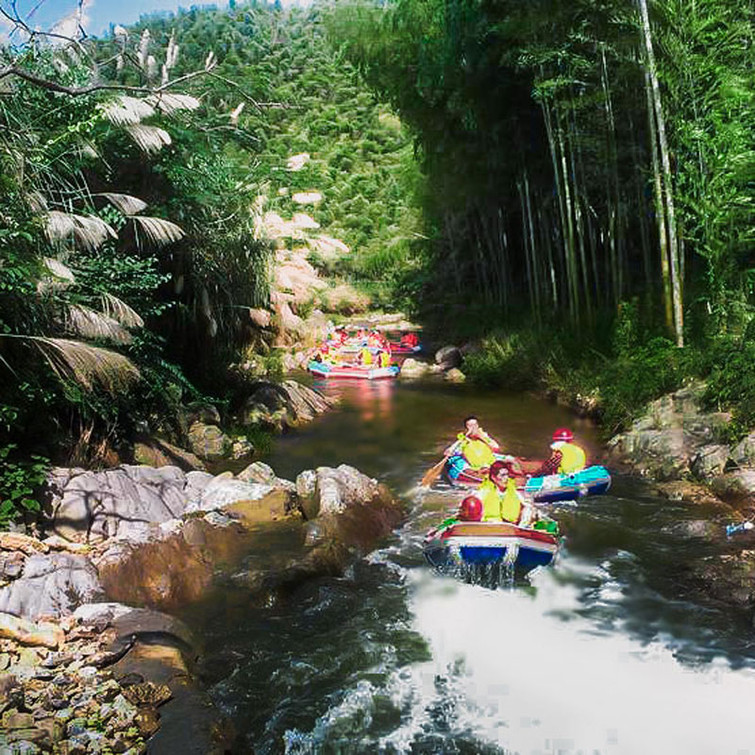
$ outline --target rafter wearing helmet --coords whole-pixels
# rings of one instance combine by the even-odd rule
[[[583,470],[586,465],[586,455],[583,449],[573,442],[575,437],[569,428],[558,428],[553,433],[551,446],[551,455],[532,476],[537,477],[555,474],[572,474]]]

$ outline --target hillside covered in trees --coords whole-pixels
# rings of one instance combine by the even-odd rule
[[[312,259],[324,272],[364,289],[377,304],[388,302],[412,263],[411,243],[421,225],[411,201],[419,180],[410,137],[396,116],[369,91],[356,70],[326,39],[318,9],[284,12],[272,5],[255,4],[226,10],[205,9],[146,17],[132,29],[113,28],[105,40],[61,40],[36,34],[17,17],[14,41],[3,49],[5,90],[0,101],[3,229],[0,239],[0,358],[4,372],[1,402],[3,518],[28,504],[49,459],[99,465],[124,456],[135,433],[160,427],[169,437],[178,425],[183,405],[207,396],[225,407],[244,398],[244,380],[228,366],[245,359],[255,347],[267,353],[266,337],[249,318],[249,309],[269,307],[274,249],[261,222],[265,213],[310,213],[323,231],[341,242],[337,254]],[[321,195],[310,207],[296,204],[296,194]],[[289,170],[290,156],[308,153],[299,171]],[[321,305],[314,291],[311,306]]]

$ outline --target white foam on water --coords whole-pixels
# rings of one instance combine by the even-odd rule
[[[437,696],[436,678],[446,677],[456,699],[454,730],[473,732],[479,739],[523,755],[587,754],[740,755],[755,753],[755,673],[749,669],[732,670],[724,660],[693,669],[679,664],[671,650],[658,643],[645,644],[619,633],[599,631],[593,623],[574,612],[579,606],[577,589],[557,583],[550,571],[536,576],[537,591],[534,596],[520,589],[494,591],[414,570],[410,577],[415,627],[428,641],[433,659],[412,669],[412,685],[416,685],[412,719],[383,742],[406,752],[413,735],[427,725],[426,709]]]

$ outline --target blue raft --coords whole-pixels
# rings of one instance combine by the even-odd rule
[[[604,466],[594,465],[574,474],[556,474],[543,477],[533,477],[528,480],[523,491],[524,495],[536,502],[554,502],[574,500],[589,495],[597,495],[605,493],[609,489],[611,482],[611,475]]]

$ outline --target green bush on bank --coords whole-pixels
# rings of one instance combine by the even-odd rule
[[[464,371],[470,379],[484,386],[522,390],[554,390],[567,401],[589,398],[595,404],[607,436],[628,426],[644,409],[648,403],[667,393],[675,391],[691,380],[703,380],[707,383],[703,400],[708,409],[732,411],[732,420],[723,439],[734,443],[755,427],[755,343],[743,337],[700,341],[679,349],[667,338],[653,334],[641,336],[642,330],[627,324],[627,319],[619,317],[615,320],[610,341],[602,343],[596,339],[579,338],[567,328],[500,330],[482,339],[480,350],[465,357]]]

